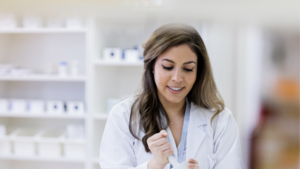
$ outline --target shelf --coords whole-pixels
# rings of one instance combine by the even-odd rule
[[[107,120],[108,116],[108,114],[102,113],[94,113],[93,116],[94,119],[99,120]]]
[[[33,157],[27,156],[23,156],[7,155],[0,155],[0,160],[17,160],[34,161],[43,161],[60,162],[65,162],[80,163],[84,163],[85,161],[85,159],[79,158],[69,158],[63,157],[55,158],[47,157],[31,156]]]
[[[62,115],[58,114],[39,114],[29,113],[25,112],[27,113],[0,113],[0,117],[4,117],[21,118],[46,118],[63,119],[85,119],[86,115],[85,114],[81,115],[76,115],[60,114]]]
[[[30,29],[22,28],[6,29],[2,28],[4,29],[0,29],[0,33],[3,34],[15,34],[32,33],[85,33],[87,32],[86,29],[82,28],[83,29],[75,29],[59,28],[44,28]]]
[[[86,78],[84,77],[86,76],[70,76],[62,77],[55,75],[32,75],[28,76],[24,76],[20,77],[12,76],[0,76],[0,81],[68,81],[72,82],[73,81],[84,82]]]
[[[96,62],[95,60],[95,65],[110,66],[143,66],[144,63],[142,62],[135,62],[131,63],[123,62],[113,62],[109,61],[97,60]]]

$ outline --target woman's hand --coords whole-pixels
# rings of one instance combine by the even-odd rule
[[[194,160],[196,159],[191,158],[188,160],[188,164],[187,165],[188,169],[199,169],[198,161]]]
[[[149,161],[148,166],[148,168],[162,168],[167,164],[169,163],[168,156],[169,156],[175,153],[171,147],[171,145],[168,141],[166,137],[168,136],[167,132],[165,130],[161,130],[160,133],[155,134],[149,138],[148,137],[147,143],[153,155],[153,158]]]

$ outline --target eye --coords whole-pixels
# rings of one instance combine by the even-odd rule
[[[172,67],[167,67],[163,65],[162,66],[163,68],[167,70],[172,70],[174,68]]]
[[[194,69],[190,69],[184,68],[184,70],[188,72],[192,72],[193,70]]]

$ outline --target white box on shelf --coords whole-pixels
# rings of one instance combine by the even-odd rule
[[[84,133],[85,127],[82,125],[72,124],[68,124],[66,128],[66,135],[68,139],[83,139],[85,136],[84,137],[85,133],[84,135],[85,131]]]
[[[118,48],[105,48],[103,51],[103,60],[105,61],[116,62],[120,62],[122,59],[122,49]]]
[[[83,28],[83,21],[81,17],[77,16],[70,16],[66,18],[66,28],[71,29],[76,29]]]
[[[73,101],[68,101],[67,104],[67,113],[72,114],[83,114],[84,112],[84,106],[83,102]]]
[[[10,28],[16,28],[18,26],[16,17],[13,13],[5,12],[1,12],[0,15],[0,29],[3,28],[5,29]]]
[[[36,148],[35,143],[38,132],[39,134],[38,130],[32,129],[17,129],[10,135],[13,145],[13,151],[15,155],[26,156],[32,156],[36,155]]]
[[[6,127],[4,125],[0,125],[0,138],[2,136],[6,136]]]
[[[52,28],[63,28],[64,26],[64,17],[60,16],[50,16],[47,18],[46,25],[47,27]]]
[[[11,143],[9,138],[6,133],[6,127],[4,125],[0,125],[0,154],[4,155],[8,155],[11,154]]]
[[[56,114],[60,114],[64,113],[64,108],[63,101],[47,101],[47,113]]]
[[[27,104],[26,100],[20,99],[11,99],[10,102],[10,111],[14,113],[18,113],[23,112],[23,113],[27,111]]]
[[[0,113],[4,112],[4,113],[8,112],[9,106],[9,101],[6,99],[0,99]]]
[[[43,130],[38,134],[37,141],[37,151],[38,156],[45,157],[61,157],[62,155],[62,148],[61,143],[64,136],[64,135],[63,131],[55,130]]]
[[[85,140],[83,139],[65,139],[63,142],[63,148],[64,156],[67,158],[81,158],[85,157],[86,151],[86,147]]]
[[[64,61],[63,61],[59,63],[58,70],[58,74],[60,77],[64,77],[69,75],[68,70],[68,63]]]
[[[13,152],[10,150],[12,150],[11,146],[11,142],[8,136],[0,136],[0,154],[3,155],[9,155]]]
[[[40,16],[32,14],[27,14],[23,17],[22,24],[23,22],[23,27],[26,28],[41,28],[42,26],[42,18]]]
[[[28,112],[33,113],[45,113],[45,106],[44,101],[40,100],[30,100],[28,103]]]
[[[70,67],[69,68],[70,70],[69,71],[71,76],[78,76],[79,74],[79,62],[76,60],[74,60],[70,62]]]
[[[124,57],[125,55],[124,61],[130,63],[135,63],[140,61],[139,58],[139,51],[134,49],[126,49],[124,52]]]
[[[9,75],[10,72],[13,68],[13,66],[9,64],[0,64],[0,76],[5,76]]]

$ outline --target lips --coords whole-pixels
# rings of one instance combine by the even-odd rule
[[[184,87],[168,87],[171,88],[173,90],[177,91],[182,89]]]
[[[178,94],[181,93],[184,87],[171,87],[167,86],[168,90],[172,93],[174,94]]]

